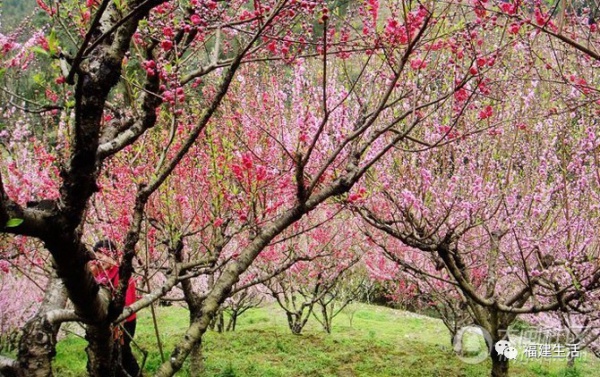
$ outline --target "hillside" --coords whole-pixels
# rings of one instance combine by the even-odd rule
[[[488,362],[476,365],[463,364],[452,352],[449,342],[449,334],[439,320],[402,311],[359,304],[335,318],[333,334],[328,335],[321,331],[316,321],[309,323],[302,336],[294,336],[288,331],[284,315],[274,305],[256,309],[241,317],[236,332],[220,334],[211,331],[204,342],[206,359],[206,376],[249,376],[264,377],[273,376],[397,376],[416,377],[449,376],[476,377],[488,375],[490,366]],[[568,371],[564,360],[547,360],[512,363],[511,376],[595,377],[600,375],[600,362],[587,354],[576,363],[576,369]],[[55,367],[57,376],[85,376],[84,340],[72,335],[59,343]],[[172,307],[158,309],[158,324],[163,335],[164,349],[169,351],[186,328],[188,312],[184,309]],[[141,313],[135,338],[148,353],[145,369],[147,373],[156,369],[160,362],[149,310]],[[188,367],[179,375],[190,376]]]

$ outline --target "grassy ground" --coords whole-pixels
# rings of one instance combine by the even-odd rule
[[[252,310],[240,318],[236,332],[220,334],[211,331],[205,338],[206,376],[234,377],[239,376],[273,377],[278,376],[337,376],[476,377],[490,375],[490,362],[474,365],[465,364],[454,355],[450,346],[448,333],[439,320],[376,306],[356,305],[349,311],[339,315],[334,322],[334,332],[330,336],[321,331],[317,322],[309,323],[302,336],[294,336],[287,329],[284,315],[274,305]],[[577,361],[575,370],[566,370],[566,360],[548,360],[511,363],[511,376],[600,377],[600,363],[589,355]],[[61,341],[58,346],[55,366],[56,376],[85,376],[85,341],[73,335]],[[185,330],[188,319],[187,311],[181,308],[172,307],[158,309],[159,327],[166,352],[170,351]],[[144,367],[146,376],[156,369],[161,361],[149,311],[145,311],[139,315],[136,340],[149,354]],[[186,365],[180,376],[191,376]]]

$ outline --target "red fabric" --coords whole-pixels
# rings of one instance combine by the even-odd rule
[[[113,291],[118,287],[119,281],[118,266],[114,266],[106,270],[101,271],[96,277],[97,282],[107,286]],[[125,302],[125,306],[129,306],[137,300],[135,279],[130,277],[128,287],[126,293]],[[136,313],[134,313],[126,319],[126,323],[136,319]]]

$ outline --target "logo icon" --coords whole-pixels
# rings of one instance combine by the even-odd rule
[[[506,359],[511,360],[516,360],[518,355],[518,352],[515,347],[513,347],[511,343],[507,340],[500,340],[494,345],[495,351],[496,351],[498,355],[503,355]]]
[[[495,343],[495,350],[499,355],[503,355],[505,350],[511,346],[510,342],[506,340],[501,340]]]
[[[459,329],[453,339],[453,349],[458,358],[462,361],[469,364],[477,364],[486,360],[490,354],[493,345],[493,341],[490,333],[480,326],[474,325],[470,325]]]
[[[512,347],[507,347],[504,351],[503,355],[508,359],[511,360],[516,360],[517,358],[518,352],[515,347],[510,346]]]

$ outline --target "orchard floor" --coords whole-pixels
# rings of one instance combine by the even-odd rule
[[[450,346],[448,332],[439,320],[406,312],[381,307],[356,304],[338,316],[334,322],[334,332],[330,335],[325,334],[314,319],[310,320],[302,335],[296,336],[288,332],[285,315],[275,306],[267,306],[249,311],[240,318],[236,332],[222,333],[209,332],[204,341],[206,376],[232,377],[237,376],[276,377],[303,376],[331,376],[476,377],[489,375],[490,365],[489,361],[474,365],[462,363],[454,354]],[[511,376],[600,377],[600,361],[585,353],[577,362],[574,370],[566,369],[566,360],[548,359],[519,361],[511,364]],[[85,342],[75,335],[71,335],[59,342],[55,364],[55,376],[85,376]],[[169,352],[185,330],[188,319],[187,310],[177,307],[157,308],[159,327],[165,352]],[[139,314],[138,327],[135,339],[148,354],[144,369],[147,376],[159,366],[161,361],[149,309]],[[191,375],[186,364],[183,371],[177,375],[186,376]]]

